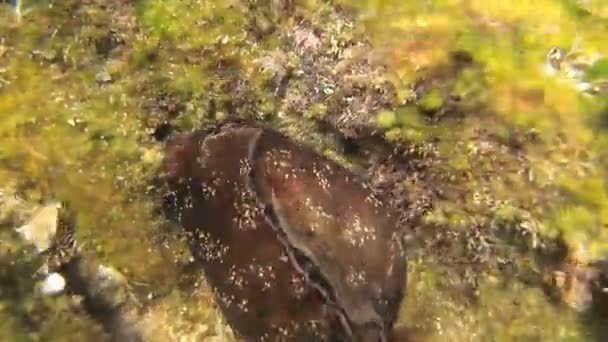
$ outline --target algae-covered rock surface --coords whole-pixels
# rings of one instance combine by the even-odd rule
[[[121,339],[90,305],[103,281],[115,281],[121,310],[118,321],[145,341],[238,341],[225,321],[179,227],[158,214],[166,189],[158,174],[166,139],[177,133],[185,133],[220,119],[237,117],[262,121],[364,177],[390,204],[397,216],[408,253],[408,284],[397,325],[406,327],[418,341],[601,341],[605,337],[608,228],[608,5],[599,0],[480,1],[314,0],[45,1],[22,0],[18,9],[0,2],[0,341],[100,341]],[[40,291],[50,255],[39,250],[55,231],[54,216],[39,216],[39,211],[54,202],[68,203],[74,218],[73,235],[83,276],[95,294],[67,283],[65,292],[51,295]]]

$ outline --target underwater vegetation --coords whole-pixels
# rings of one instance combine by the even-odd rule
[[[608,22],[606,3],[600,0],[483,1],[303,0],[59,1],[20,1],[20,17],[10,4],[0,3],[0,304],[0,340],[17,341],[112,340],[100,318],[83,304],[84,292],[75,290],[65,275],[65,289],[52,295],[41,293],[52,270],[43,270],[55,258],[39,251],[49,246],[51,215],[36,215],[51,202],[69,203],[76,216],[73,235],[84,263],[112,268],[128,280],[130,299],[122,309],[138,318],[137,328],[148,341],[199,340],[222,341],[235,339],[224,321],[222,310],[201,269],[186,232],[160,215],[158,200],[167,190],[157,178],[165,140],[176,133],[186,134],[226,118],[253,119],[304,145],[361,177],[386,200],[408,247],[407,288],[395,327],[405,323],[421,341],[601,340],[605,334],[606,253],[608,248],[607,124]],[[283,230],[311,214],[307,209],[296,218],[285,208],[275,211]],[[309,238],[291,230],[291,244],[310,245]],[[94,288],[101,268],[93,267],[87,279]],[[340,291],[342,298],[370,298]],[[275,249],[285,246],[266,238]],[[332,265],[317,258],[315,265]],[[257,184],[267,190],[272,183]]]

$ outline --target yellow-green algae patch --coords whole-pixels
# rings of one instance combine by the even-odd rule
[[[567,78],[568,72],[579,66],[586,72],[585,81],[608,77],[602,60],[589,57],[608,53],[607,41],[601,37],[606,34],[606,18],[601,8],[576,1],[549,1],[515,3],[495,1],[443,1],[405,3],[389,1],[340,1],[345,5],[357,8],[370,36],[389,64],[396,84],[402,84],[404,99],[411,98],[411,84],[422,79],[422,84],[433,84],[416,103],[419,109],[443,105],[436,89],[450,88],[444,99],[457,95],[460,105],[433,125],[432,130],[419,129],[437,139],[440,153],[446,161],[442,164],[452,181],[444,190],[443,198],[425,218],[426,223],[448,230],[473,231],[482,227],[482,232],[489,232],[494,227],[512,226],[519,231],[546,237],[560,235],[570,245],[583,244],[587,258],[594,260],[605,258],[607,250],[606,199],[606,116],[607,104],[605,92],[591,96],[580,92],[576,87],[581,85]],[[585,340],[590,338],[590,328],[576,321],[575,317],[547,303],[538,289],[528,289],[514,280],[502,289],[479,285],[480,296],[500,307],[502,299],[522,296],[521,307],[505,306],[502,315],[487,306],[481,306],[474,311],[464,310],[463,318],[470,314],[491,325],[505,325],[505,332],[469,334],[471,327],[462,324],[464,337],[455,338],[485,340],[493,335],[497,340],[512,340],[518,337],[545,340]],[[441,78],[442,74],[433,73],[434,66],[449,63],[451,51],[466,51],[481,68],[481,74],[474,65],[460,72],[455,85],[449,85],[450,81],[433,81],[433,77]],[[380,112],[377,122],[389,139],[417,140],[402,134],[400,124],[393,112]],[[547,54],[557,46],[569,53],[560,66],[561,72],[548,73]],[[455,320],[449,308],[432,317],[443,322]],[[418,279],[418,272],[435,273],[435,267],[423,264],[413,271],[413,279]],[[516,327],[507,322],[514,311],[524,319]],[[410,291],[417,285],[412,279]],[[499,282],[506,281],[498,274]]]
[[[577,55],[606,54],[608,45],[601,37],[605,32],[606,22],[598,5],[578,7],[575,1],[548,1],[516,4],[497,1],[475,1],[464,3],[458,1],[418,2],[408,5],[395,1],[355,1],[375,42],[386,50],[395,73],[402,73],[413,79],[416,68],[425,68],[445,61],[448,51],[465,50],[483,66],[483,77],[471,78],[472,70],[467,70],[459,76],[454,93],[463,97],[466,106],[472,94],[479,93],[479,83],[484,82],[484,101],[488,108],[482,112],[466,111],[462,120],[440,122],[439,126],[450,127],[440,137],[447,159],[457,158],[454,164],[459,168],[464,168],[460,150],[471,157],[480,151],[479,140],[485,137],[499,138],[509,149],[513,143],[518,150],[506,155],[507,159],[519,154],[528,161],[530,170],[522,170],[513,164],[516,158],[503,162],[504,168],[496,168],[492,181],[498,186],[508,180],[522,184],[522,194],[511,187],[496,195],[511,198],[529,193],[536,194],[549,186],[560,193],[543,205],[543,216],[547,217],[571,207],[584,206],[585,210],[575,210],[583,215],[588,224],[573,225],[563,224],[560,230],[551,223],[546,224],[547,232],[556,230],[575,231],[593,238],[590,242],[595,258],[605,254],[604,221],[607,189],[603,181],[606,177],[605,128],[600,118],[606,116],[606,95],[590,96],[581,94],[565,80],[547,75],[545,68],[546,56],[553,46],[575,51]],[[607,75],[603,67],[603,58],[589,66],[589,79],[595,78],[596,70],[604,79]],[[441,105],[434,90],[420,100],[420,107]],[[380,113],[380,124],[385,128],[389,117]],[[412,59],[412,54],[424,56]],[[417,45],[407,47],[406,42]],[[458,144],[467,145],[462,150]],[[513,178],[513,173],[523,173]],[[437,36],[450,38],[433,39]]]

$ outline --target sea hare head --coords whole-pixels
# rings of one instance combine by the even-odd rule
[[[167,141],[165,148],[165,158],[164,158],[161,166],[161,170],[164,176],[168,178],[178,178],[186,175],[187,170],[187,166],[191,157],[194,152],[193,142],[190,136],[185,134],[184,134],[173,137]]]
[[[167,146],[164,170],[176,204],[172,209],[171,217],[176,217],[187,233],[193,255],[201,262],[207,279],[215,291],[217,300],[227,320],[236,332],[247,340],[284,338],[291,339],[377,341],[390,340],[390,332],[396,319],[406,282],[405,260],[397,235],[397,220],[380,199],[354,175],[337,164],[315,153],[312,149],[298,145],[272,129],[247,121],[225,121],[210,128],[173,139]]]

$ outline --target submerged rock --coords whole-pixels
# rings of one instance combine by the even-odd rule
[[[355,175],[333,162],[315,153],[311,148],[300,146],[270,128],[248,121],[227,120],[208,128],[172,139],[167,146],[163,170],[171,191],[167,197],[165,214],[180,223],[186,231],[193,255],[201,263],[207,279],[215,291],[217,302],[231,327],[246,340],[327,340],[382,341],[393,340],[392,330],[405,289],[406,277],[405,255],[399,239],[397,218],[379,198]]]
[[[142,319],[137,310],[138,304],[131,292],[126,278],[114,268],[100,264],[95,258],[82,251],[74,235],[77,225],[76,212],[71,209],[69,205],[64,203],[63,209],[59,211],[57,219],[57,234],[49,250],[48,265],[49,270],[62,276],[65,280],[65,290],[66,294],[80,297],[83,309],[92,319],[100,324],[108,335],[110,341],[131,342],[151,341],[146,334],[148,328],[142,325]]]

